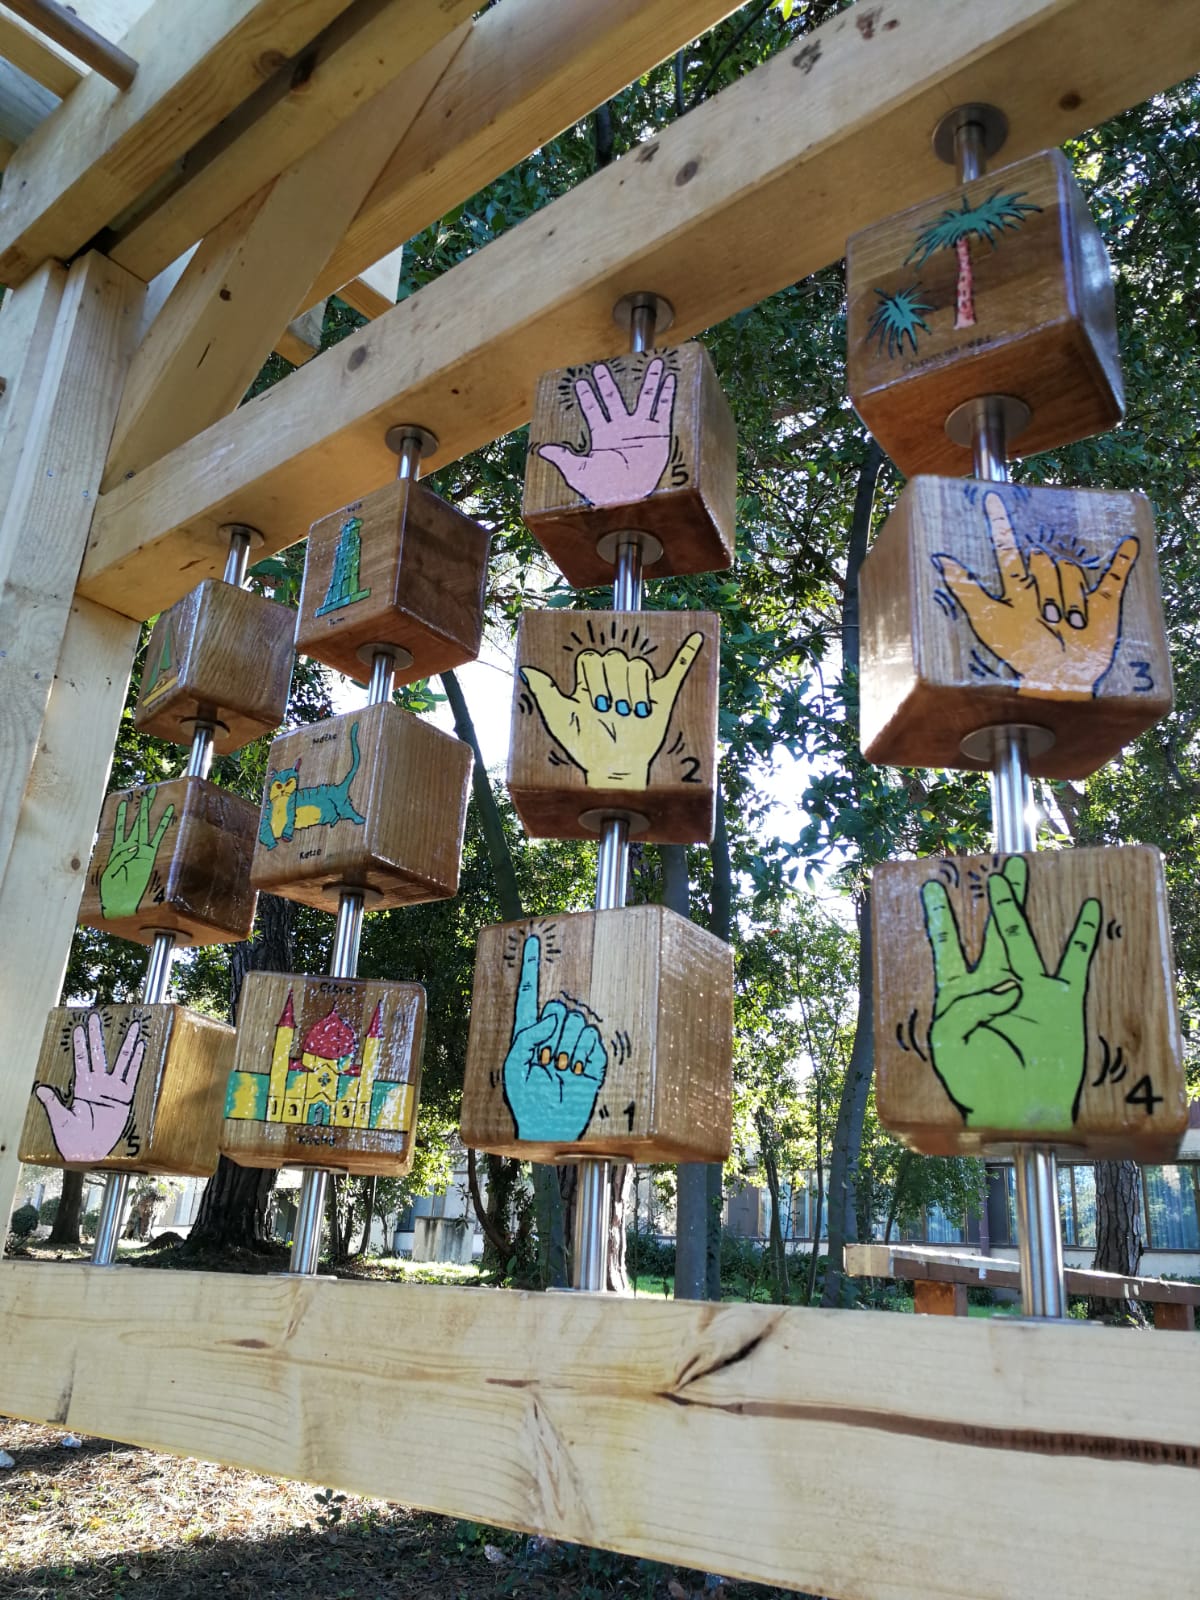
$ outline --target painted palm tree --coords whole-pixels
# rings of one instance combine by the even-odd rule
[[[970,252],[970,241],[973,237],[985,240],[994,249],[1000,234],[1005,231],[1018,231],[1026,214],[1043,209],[1022,199],[1025,191],[1005,194],[998,191],[973,208],[964,195],[961,209],[948,208],[919,234],[915,245],[905,263],[915,261],[918,267],[941,249],[954,249],[958,262],[955,329],[967,328],[975,324],[973,269]]]
[[[921,300],[921,286],[916,284],[890,295],[879,289],[874,290],[880,301],[868,324],[867,339],[877,338],[879,354],[886,348],[889,358],[903,351],[905,338],[909,340],[913,353],[917,350],[916,330],[930,331],[921,314],[935,309],[932,305]]]

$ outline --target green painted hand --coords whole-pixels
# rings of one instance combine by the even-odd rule
[[[1101,926],[1101,903],[1093,898],[1084,901],[1055,972],[1048,971],[1025,916],[1027,863],[1016,855],[987,880],[989,911],[980,958],[974,968],[968,968],[951,904],[941,881],[927,882],[921,890],[925,924],[933,956],[935,995],[929,1042],[934,1067],[969,1126],[1026,1132],[1067,1131],[1074,1121],[1085,1076],[1087,1049],[1085,1008],[1089,973]]]
[[[167,806],[152,836],[150,832],[150,815],[155,789],[150,787],[142,794],[135,823],[126,836],[127,802],[120,802],[117,809],[112,846],[98,886],[102,912],[106,918],[130,917],[136,914],[152,874],[158,849],[174,815],[173,803]]]

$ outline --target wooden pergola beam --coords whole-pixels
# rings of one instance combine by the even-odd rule
[[[93,73],[37,127],[12,158],[0,198],[0,281],[15,286],[47,258],[69,258],[263,82],[263,77],[296,53],[346,7],[346,0],[205,0],[203,5],[178,6],[177,0],[158,0],[126,33],[122,46],[141,65],[131,88],[123,93]]]
[[[4,8],[0,8],[0,56],[60,98],[65,98],[84,77],[83,69],[62,49],[44,37],[20,18]]]
[[[314,519],[386,482],[395,469],[383,435],[394,421],[416,421],[439,436],[435,467],[505,433],[528,418],[533,386],[541,370],[611,354],[621,343],[610,312],[619,295],[646,287],[667,296],[677,309],[672,339],[700,330],[840,257],[851,230],[945,188],[949,174],[931,152],[930,132],[947,108],[974,99],[1002,104],[1010,116],[1009,159],[1060,142],[1200,68],[1200,7],[1181,8],[1170,0],[1142,0],[1138,50],[1113,51],[1127,20],[1124,0],[996,0],[987,7],[945,7],[940,0],[888,0],[849,10],[459,265],[277,386],[101,498],[81,579],[80,592],[138,618],[151,615],[221,564],[220,522],[239,519],[262,529],[271,550],[299,539]]]
[[[731,1305],[247,1277],[0,1263],[0,1317],[6,1333],[0,1411],[15,1416],[592,1545],[824,1595],[1009,1600],[1018,1593],[1081,1600],[1128,1591],[1184,1596],[1195,1586],[1194,1516],[1200,1451],[1200,1345],[1120,1330]]]

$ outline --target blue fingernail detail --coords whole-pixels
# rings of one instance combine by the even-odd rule
[[[595,698],[595,709],[600,712],[607,712],[610,708],[611,702],[608,696],[600,695]]]
[[[619,716],[628,716],[630,713],[630,705],[628,700],[617,700],[615,708]]]
[[[634,708],[635,715],[640,718],[647,718],[650,714],[650,705],[644,701],[638,701]]]

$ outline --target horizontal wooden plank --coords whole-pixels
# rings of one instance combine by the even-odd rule
[[[456,59],[378,179],[318,284],[320,294],[331,293],[394,245],[408,240],[655,65],[736,9],[728,0],[609,0],[603,7],[590,0],[508,0],[477,18]]]
[[[673,339],[696,331],[840,256],[848,231],[946,186],[947,172],[930,151],[929,134],[947,106],[976,98],[1005,104],[1014,129],[1006,154],[1014,159],[1103,119],[1200,67],[1200,8],[1143,0],[1137,50],[1111,50],[1126,23],[1124,0],[997,0],[987,7],[945,7],[940,0],[886,0],[841,14],[796,48],[778,56],[235,413],[102,497],[83,571],[82,592],[132,616],[149,616],[221,564],[220,522],[240,519],[262,528],[270,550],[300,539],[313,519],[388,481],[395,466],[383,440],[388,424],[411,419],[433,430],[442,443],[431,465],[443,464],[526,420],[534,384],[542,370],[611,354],[621,343],[610,310],[620,294],[645,287],[666,295],[677,309]]]
[[[357,0],[304,52],[303,71],[278,75],[188,154],[187,160],[123,219],[108,253],[135,274],[147,281],[196,240],[206,234],[267,183],[312,151],[411,66],[419,106],[430,90],[421,58],[453,33],[456,46],[469,31],[474,0]],[[396,142],[407,130],[409,115],[396,121]]]
[[[126,33],[122,47],[141,65],[131,88],[123,93],[92,73],[31,134],[11,161],[0,197],[0,281],[17,285],[46,258],[71,256],[343,9],[347,0],[206,0],[203,5],[179,6],[175,0],[158,0]]]
[[[7,10],[0,10],[0,56],[54,94],[63,99],[84,77],[83,68],[68,53],[38,32],[22,19]]]
[[[1124,1592],[1190,1594],[1194,1585],[1194,1516],[1200,1460],[1200,1351],[1193,1340],[1145,1340],[1130,1331],[763,1307],[195,1274],[0,1263],[0,1314],[6,1333],[0,1412],[320,1484],[832,1597],[1088,1597]]]
[[[914,1249],[880,1244],[857,1244],[845,1246],[845,1265],[848,1276],[898,1278],[1016,1289],[1020,1287],[1020,1264],[1007,1258]],[[1186,1305],[1200,1305],[1200,1284],[1066,1267],[1065,1281],[1068,1294]]]
[[[57,0],[7,0],[7,8],[39,31],[40,35],[122,90],[127,89],[137,72],[138,63],[114,43]]]

